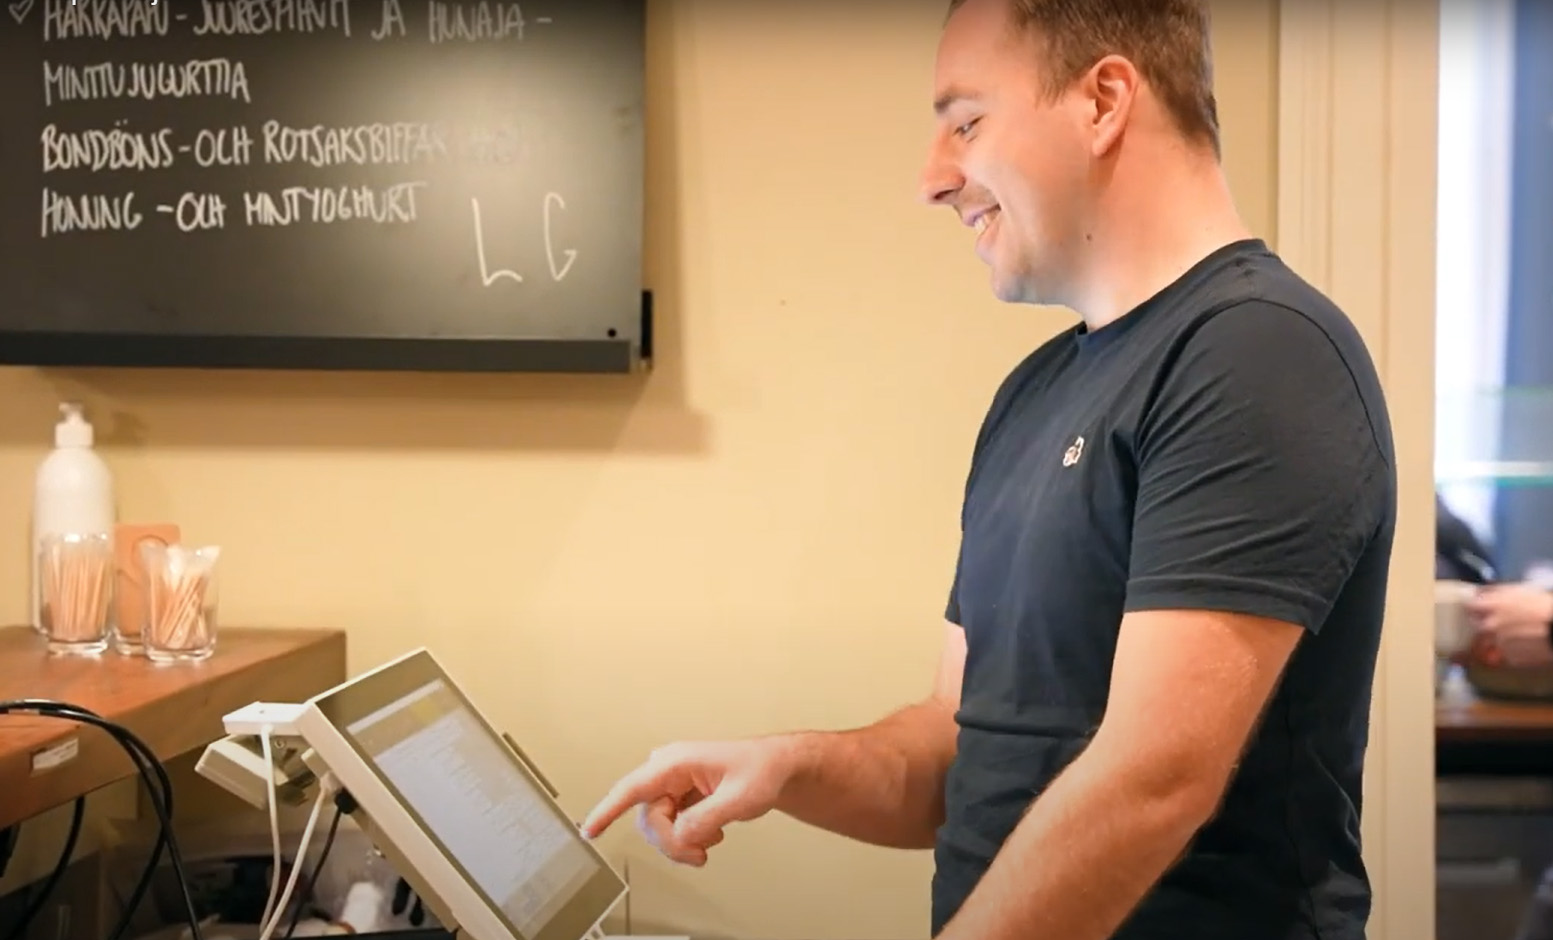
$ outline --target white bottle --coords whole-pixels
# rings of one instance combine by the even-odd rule
[[[30,567],[32,624],[41,631],[38,559],[44,537],[51,534],[76,534],[99,533],[111,538],[115,520],[114,486],[110,468],[93,448],[94,432],[80,403],[66,402],[60,405],[61,418],[55,429],[55,448],[41,463],[36,473]]]

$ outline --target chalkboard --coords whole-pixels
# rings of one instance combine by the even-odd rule
[[[0,0],[0,361],[11,364],[629,372],[649,355],[650,304],[642,283],[644,0],[535,0],[521,4],[448,0]]]

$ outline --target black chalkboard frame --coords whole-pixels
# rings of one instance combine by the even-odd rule
[[[652,368],[653,293],[643,290],[639,335],[601,339],[457,339],[313,337],[17,331],[0,329],[0,365],[40,367],[96,367],[495,373],[516,372],[553,373],[630,373]]]
[[[653,304],[650,290],[640,289],[640,310],[631,310],[643,233],[638,231],[610,251],[614,294],[599,305],[597,296],[571,307],[592,323],[582,329],[564,324],[547,337],[548,324],[482,335],[421,325],[407,332],[338,330],[312,331],[225,329],[223,324],[199,323],[210,301],[174,312],[168,329],[152,329],[141,315],[110,322],[96,312],[59,330],[50,325],[55,297],[40,297],[37,288],[57,284],[74,293],[79,282],[59,278],[57,265],[41,276],[44,266],[16,251],[0,263],[30,289],[5,297],[5,278],[0,278],[0,306],[10,305],[0,323],[0,366],[279,369],[352,371],[626,373],[651,366]],[[585,84],[601,91],[599,113],[619,116],[624,133],[614,139],[615,153],[597,156],[625,220],[640,219],[643,186],[641,104],[609,107],[610,96],[623,92],[615,79],[597,78]],[[645,41],[645,0],[568,0],[571,19],[618,15],[632,44],[612,58],[614,69],[628,72],[632,85],[624,93],[640,95]],[[9,7],[9,17],[0,18],[0,42],[10,59],[0,73],[30,74],[34,48],[24,34],[31,32],[48,0],[30,1]],[[0,164],[30,150],[16,129],[30,125],[29,113],[9,97],[0,114],[8,119],[0,137]],[[595,154],[571,152],[566,157],[591,167]],[[58,307],[92,307],[71,297],[58,301]],[[154,299],[141,305],[161,315],[168,307]],[[576,220],[585,210],[560,203]],[[262,312],[289,309],[282,303]],[[119,259],[133,266],[132,256]]]

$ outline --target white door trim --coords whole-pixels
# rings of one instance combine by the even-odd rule
[[[1293,267],[1331,295],[1360,325],[1385,382],[1398,454],[1399,524],[1391,574],[1385,637],[1377,673],[1364,806],[1365,853],[1376,895],[1370,940],[1431,940],[1434,936],[1434,704],[1432,675],[1433,475],[1436,146],[1439,11],[1409,0],[1282,0],[1279,18],[1277,249]]]

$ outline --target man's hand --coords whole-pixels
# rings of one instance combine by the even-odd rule
[[[779,736],[743,741],[675,744],[655,751],[649,760],[623,777],[587,817],[582,826],[583,835],[594,839],[632,806],[639,806],[639,826],[647,840],[668,858],[680,863],[701,867],[707,861],[708,851],[724,839],[724,828],[731,823],[756,819],[772,810],[796,767],[791,748]]]
[[[795,732],[730,742],[680,743],[661,749],[619,781],[583,822],[583,835],[595,838],[628,809],[640,805],[639,825],[651,844],[667,857],[684,864],[702,865],[730,822],[752,820],[777,809],[797,820],[869,844],[903,848],[930,848],[943,815],[943,781],[956,749],[956,726],[953,715],[958,706],[966,656],[966,638],[960,626],[947,622],[934,690],[929,700],[899,709],[867,727],[837,732]]]

